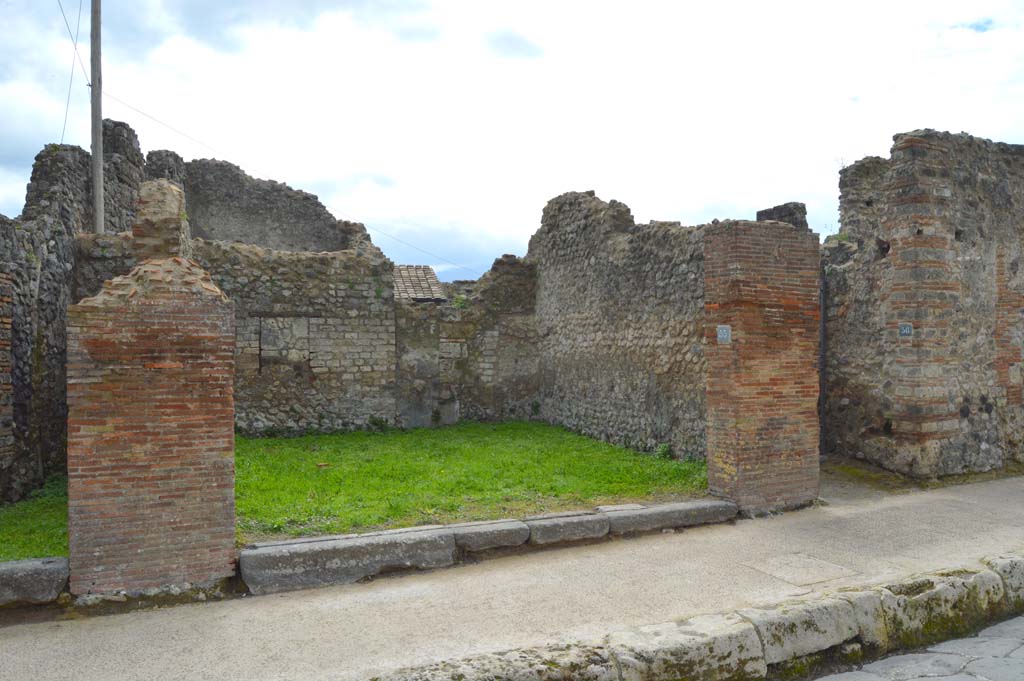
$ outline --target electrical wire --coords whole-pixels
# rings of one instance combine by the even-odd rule
[[[66,105],[60,140],[60,143],[63,144],[65,136],[70,106],[70,102],[75,72],[76,58],[79,54],[77,49],[80,32],[81,17],[83,0],[79,0],[78,16],[75,34],[73,40],[73,51],[71,68],[67,95],[66,100]],[[63,16],[63,7],[59,5],[61,9]]]
[[[150,114],[104,90],[103,95],[140,115],[145,117],[190,141],[203,147],[216,155],[221,156],[219,152],[211,146]],[[367,227],[368,231],[379,234],[415,250],[439,261],[475,275],[476,271],[453,262],[445,258],[374,227]],[[79,51],[77,37],[73,34],[61,1],[57,0],[69,37],[73,39],[75,56],[88,86],[92,86]],[[359,221],[340,213],[342,218],[352,222]],[[81,14],[81,0],[80,0],[79,11],[79,29]],[[66,127],[67,110],[65,116],[65,125]],[[70,84],[69,86],[69,102],[70,100]]]
[[[91,87],[91,83],[88,71],[85,66],[77,46],[77,39],[72,31],[62,4],[61,0],[57,0],[69,37],[74,43],[74,51],[86,82],[87,86]],[[79,18],[79,26],[80,24],[80,17],[81,11],[80,9]]]

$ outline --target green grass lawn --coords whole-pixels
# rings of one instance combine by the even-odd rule
[[[0,505],[0,561],[18,560],[28,558],[56,556],[66,556],[68,552],[67,525],[67,483],[64,477],[55,477],[47,481],[44,487],[32,493],[29,498],[14,504]]]
[[[706,488],[705,463],[667,460],[604,443],[546,424],[517,422],[496,424],[466,423],[443,428],[376,433],[364,432],[291,438],[238,439],[236,451],[236,499],[239,529],[247,539],[275,534],[304,535],[508,517],[593,506],[602,503],[701,496]]]
[[[600,504],[643,500],[666,501],[704,495],[707,486],[704,462],[667,460],[589,439],[560,428],[537,423],[463,424],[444,428],[280,438],[236,438],[236,498],[239,533],[244,540],[343,532],[529,515],[543,512],[585,508]],[[66,482],[55,479],[35,498],[0,508],[0,560],[66,554]]]

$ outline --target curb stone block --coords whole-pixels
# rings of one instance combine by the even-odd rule
[[[877,654],[884,653],[888,648],[888,634],[886,629],[884,613],[882,607],[881,596],[878,592],[868,591],[844,592],[836,594],[836,597],[846,601],[852,606],[854,619],[859,631],[859,638],[864,645],[874,648],[873,652]]]
[[[69,564],[67,558],[44,558],[5,562],[0,563],[0,606],[17,603],[26,604],[45,604],[56,600],[67,584],[69,576]]]
[[[636,681],[651,679],[691,679],[698,681],[725,678],[764,678],[767,672],[759,639],[752,625],[733,613],[697,617],[686,621],[641,627],[609,636],[610,650],[619,663],[623,681]]]
[[[644,532],[668,528],[689,527],[705,524],[723,522],[734,518],[738,512],[737,506],[729,502],[713,500],[686,502],[660,505],[648,508],[613,510],[607,512],[610,533],[617,535]]]
[[[607,650],[601,646],[588,644],[567,645],[513,650],[499,653],[487,654],[450,662],[442,662],[419,668],[401,670],[379,677],[374,677],[373,681],[450,681],[454,679],[461,681],[494,681],[499,679],[521,681],[620,681],[617,669]]]
[[[251,592],[258,595],[305,588],[350,583],[386,570],[407,569],[430,569],[454,565],[456,548],[454,536],[449,530],[431,530],[386,532],[314,542],[283,543],[242,550],[239,560],[241,575]]]
[[[923,647],[952,637],[966,635],[1002,614],[1005,607],[1003,583],[995,572],[984,570],[979,572],[928,576],[924,578],[891,585],[880,590],[883,611],[891,648],[910,649]]]
[[[447,527],[453,533],[456,544],[459,548],[470,551],[481,551],[494,548],[519,546],[527,542],[530,536],[530,528],[524,522],[516,520],[501,520],[497,521],[486,521],[455,524]]]
[[[622,681],[644,681],[654,679],[686,679],[690,681],[707,681],[736,678],[750,679],[765,678],[767,670],[760,641],[753,626],[735,613],[695,617],[689,620],[642,627],[612,634],[608,638],[608,649],[618,662]]]
[[[1024,557],[1011,554],[1007,554],[981,560],[984,564],[1001,578],[1005,589],[1005,601],[1010,613],[1024,613]]]
[[[603,513],[594,513],[590,514],[554,514],[550,516],[530,518],[526,519],[525,523],[530,529],[529,544],[540,545],[601,538],[607,535],[609,530],[609,520],[607,515]]]
[[[764,657],[767,664],[771,665],[819,652],[853,639],[860,633],[853,607],[848,601],[833,597],[802,603],[794,603],[769,610],[761,609],[745,609],[737,612],[756,628],[764,647]]]

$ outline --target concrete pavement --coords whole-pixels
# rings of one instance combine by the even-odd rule
[[[592,638],[627,627],[760,604],[847,585],[883,582],[923,571],[977,565],[977,558],[1024,547],[1024,479],[1014,478],[935,490],[888,494],[833,481],[822,492],[827,505],[774,517],[497,559],[475,565],[360,584],[72,621],[0,627],[0,679],[25,679],[358,679],[402,667],[486,652],[580,638]]]

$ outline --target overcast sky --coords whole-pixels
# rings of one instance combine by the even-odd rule
[[[432,264],[445,279],[478,276],[501,253],[523,254],[547,200],[565,191],[595,189],[601,198],[625,201],[638,221],[673,220],[694,224],[725,217],[752,218],[757,209],[792,200],[807,202],[812,227],[822,235],[836,231],[839,167],[867,155],[887,155],[893,133],[928,127],[1024,144],[1024,3],[1019,0],[804,2],[567,1],[255,0],[104,0],[104,84],[106,92],[186,134],[179,134],[108,97],[103,114],[132,124],[145,151],[170,147],[187,159],[213,157],[235,162],[251,174],[316,193],[337,216],[364,222],[385,252],[398,263]],[[73,51],[57,0],[0,0],[0,214],[20,214],[33,157],[44,144],[61,138]],[[89,147],[89,95],[81,70],[75,70],[65,142]],[[79,48],[88,68],[89,0],[84,0]],[[73,32],[78,24],[79,0],[62,0]]]

